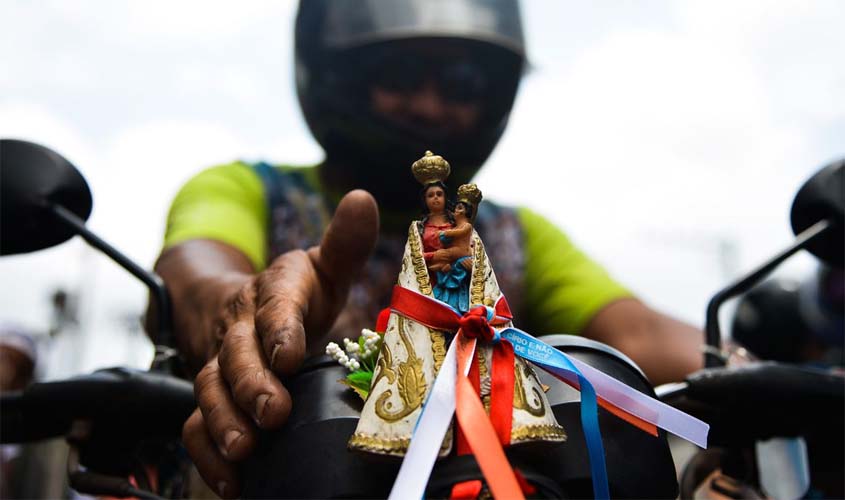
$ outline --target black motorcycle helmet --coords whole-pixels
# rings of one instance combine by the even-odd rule
[[[326,152],[326,163],[343,166],[352,172],[334,171],[331,175],[343,175],[345,188],[361,187],[372,191],[383,206],[406,209],[418,187],[407,172],[409,165],[427,149],[447,158],[452,166],[451,184],[458,185],[468,181],[488,158],[504,130],[526,60],[519,9],[516,0],[308,0],[300,2],[295,31],[295,75],[299,101],[310,130]],[[429,127],[397,124],[373,112],[368,92],[375,81],[389,85],[414,85],[421,77],[434,79],[440,92],[448,100],[473,102],[479,106],[480,115],[473,129],[457,136]],[[458,48],[463,57],[453,60],[449,53],[433,57],[422,57],[407,48],[413,44],[429,46],[447,45]]]

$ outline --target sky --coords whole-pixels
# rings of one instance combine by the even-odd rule
[[[789,210],[796,189],[818,168],[845,155],[845,36],[845,4],[838,1],[614,1],[524,0],[523,17],[531,67],[521,87],[507,132],[476,181],[489,199],[532,207],[554,221],[580,246],[648,304],[700,326],[711,294],[790,243]],[[318,163],[323,154],[308,132],[296,103],[292,67],[293,2],[142,1],[0,1],[0,137],[26,139],[49,146],[68,158],[85,176],[93,191],[94,209],[87,226],[145,267],[151,267],[160,249],[169,202],[182,184],[202,168],[239,159],[306,164]],[[133,320],[145,307],[146,294],[141,284],[77,238],[50,250],[0,259],[0,322],[12,322],[41,333],[50,322],[49,293],[60,286],[80,295],[80,329],[61,344],[75,355],[52,375],[78,372],[115,364],[146,365],[152,353]],[[815,261],[805,254],[789,261],[783,273],[799,275],[811,271]]]

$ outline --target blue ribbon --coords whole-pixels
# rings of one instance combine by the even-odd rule
[[[609,489],[603,444],[598,421],[598,407],[595,390],[592,385],[572,363],[567,357],[552,347],[518,329],[510,327],[500,331],[501,336],[511,342],[517,355],[536,364],[557,375],[567,378],[576,375],[580,388],[581,396],[580,415],[589,457],[594,495],[596,499],[610,499]]]

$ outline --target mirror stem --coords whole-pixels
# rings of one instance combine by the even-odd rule
[[[170,299],[164,282],[158,275],[139,266],[126,256],[93,233],[85,226],[85,222],[72,212],[59,204],[49,203],[49,209],[59,220],[73,228],[76,232],[92,246],[105,254],[112,260],[144,283],[150,291],[157,308],[156,320],[155,343],[167,346],[172,346],[174,340],[172,336]]]
[[[736,281],[732,284],[716,293],[711,299],[707,306],[705,331],[707,344],[715,349],[716,353],[721,350],[721,334],[718,315],[719,309],[727,300],[747,291],[765,277],[791,255],[804,248],[816,238],[833,226],[830,220],[823,219],[808,228],[797,236],[793,244],[756,269]],[[724,361],[713,352],[705,352],[705,367],[724,366]]]

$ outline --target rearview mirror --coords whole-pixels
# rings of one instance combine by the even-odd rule
[[[830,221],[832,227],[818,238],[808,244],[806,249],[831,266],[842,268],[845,257],[845,234],[842,229],[845,224],[845,183],[843,179],[845,168],[845,159],[841,159],[826,166],[806,181],[797,194],[791,208],[791,222],[794,233],[798,235],[817,222],[826,219]]]
[[[73,165],[59,154],[43,146],[22,140],[0,139],[0,227],[2,231],[0,238],[0,256],[30,252],[61,244],[78,233],[73,228],[57,219],[50,209],[51,205],[60,205],[84,221],[89,217],[92,209],[92,196],[86,180]]]

